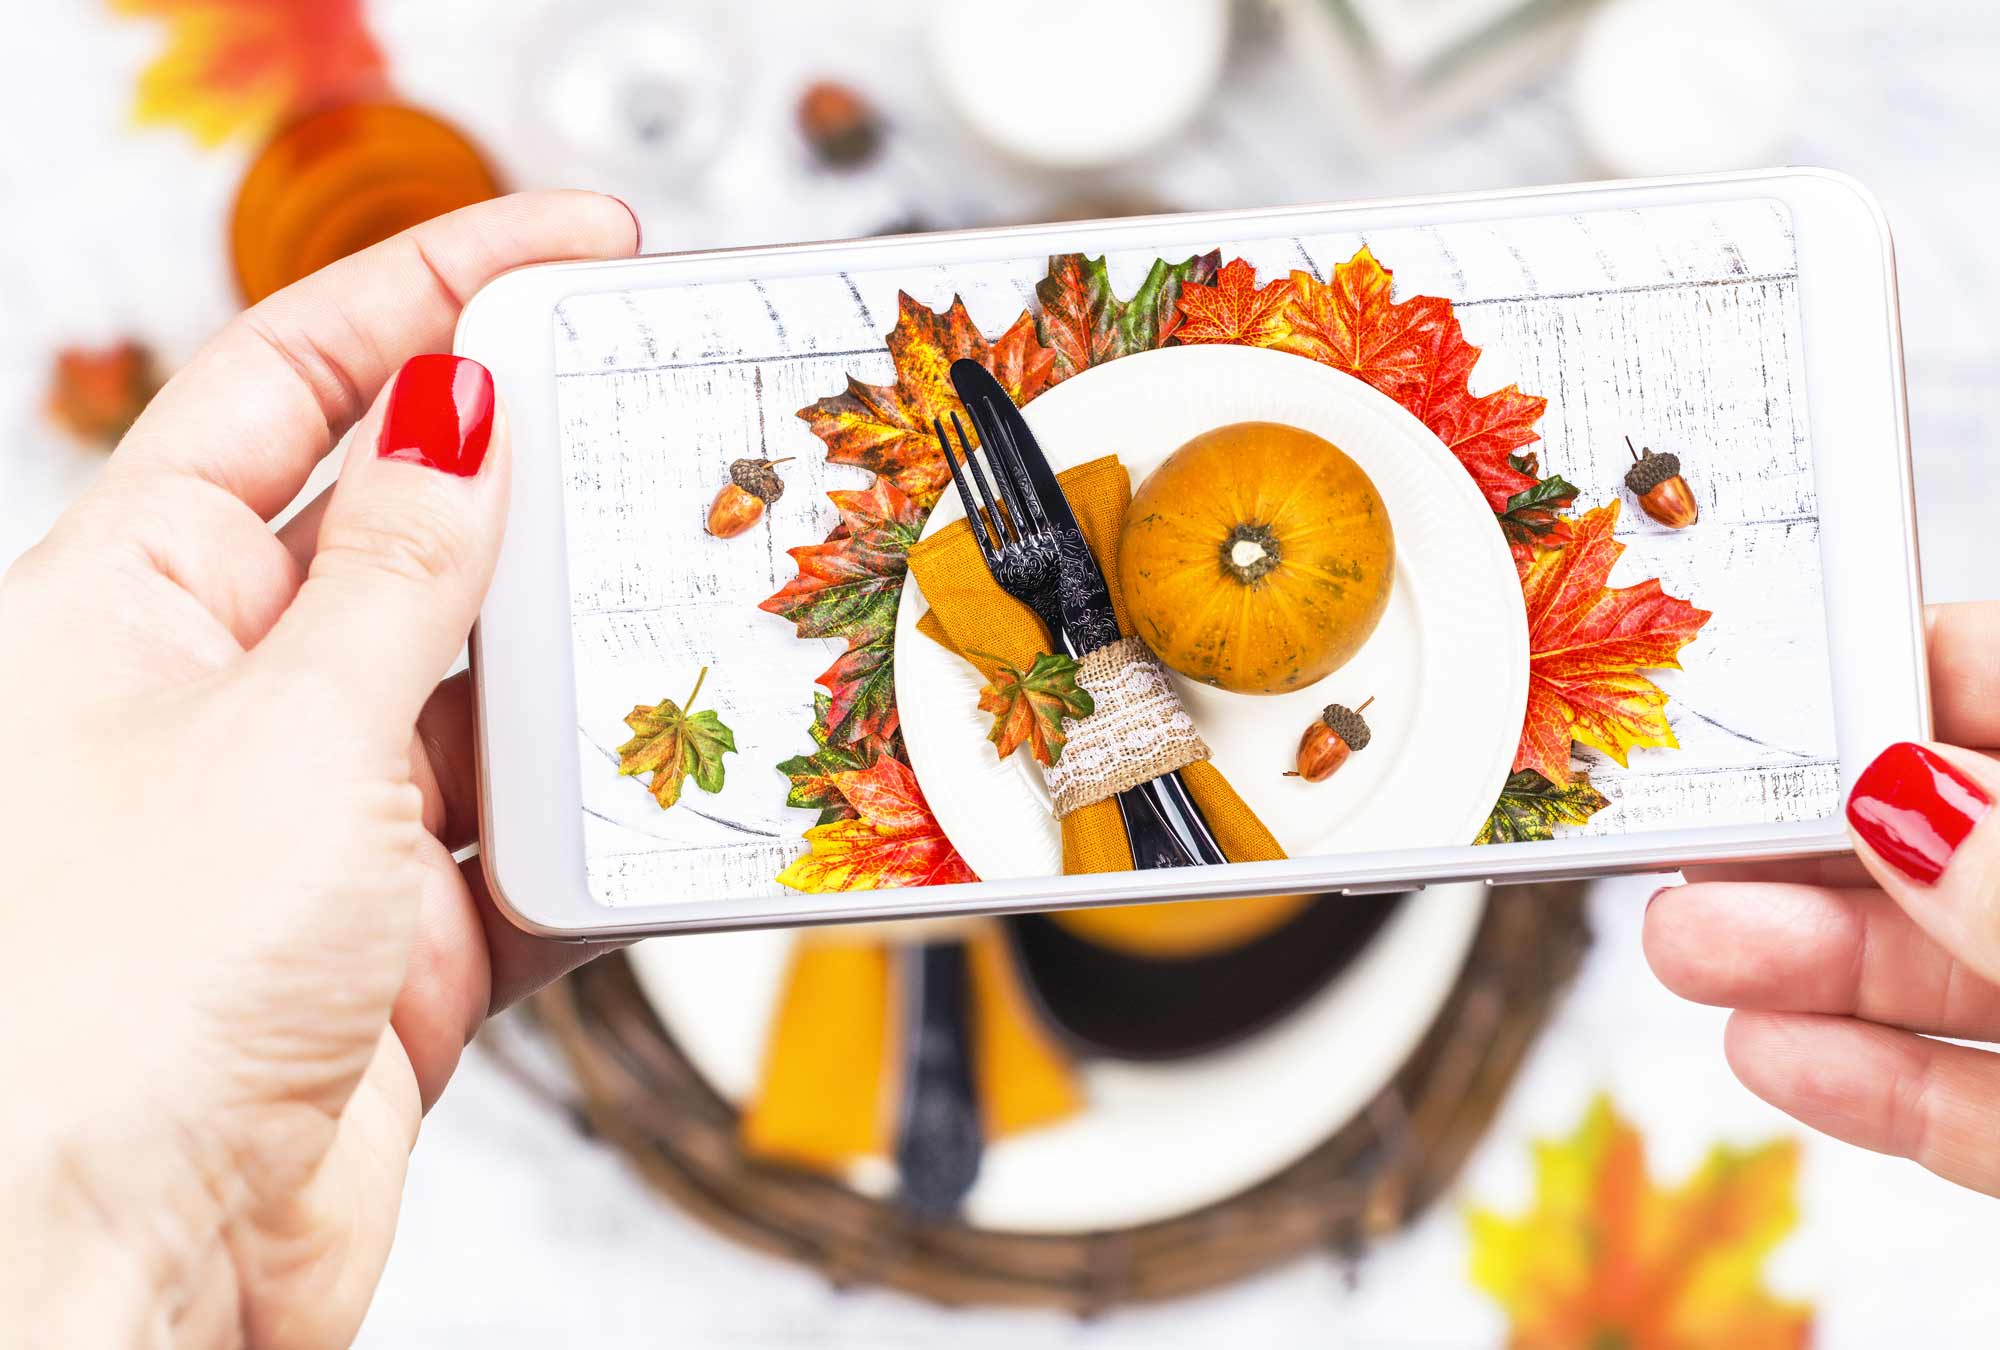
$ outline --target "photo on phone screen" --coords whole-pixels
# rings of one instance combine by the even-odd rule
[[[557,391],[588,888],[606,906],[1051,876],[1132,868],[1164,830],[1178,846],[1241,861],[1827,819],[1838,807],[1838,766],[1791,214],[1781,202],[1732,202],[1321,234],[1215,239],[1205,246],[833,272],[573,295],[556,309]],[[1025,424],[976,400],[997,387]]]

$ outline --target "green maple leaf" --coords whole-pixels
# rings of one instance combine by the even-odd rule
[[[840,512],[840,524],[825,542],[789,549],[799,574],[759,606],[792,621],[799,637],[844,639],[849,647],[817,681],[831,693],[830,724],[837,742],[894,735],[899,725],[894,702],[894,622],[908,566],[908,551],[920,535],[926,512],[888,478],[879,476],[865,490],[829,492],[828,496]]]
[[[858,815],[836,783],[834,775],[870,768],[884,754],[901,759],[900,738],[868,738],[844,744],[833,739],[830,723],[831,696],[822,692],[815,695],[815,720],[809,731],[817,748],[812,754],[792,757],[776,765],[792,782],[785,801],[788,806],[819,811],[818,824],[854,818]]]
[[[651,772],[650,790],[662,809],[671,808],[679,800],[685,779],[692,776],[697,786],[710,793],[720,792],[724,783],[723,753],[736,751],[733,733],[711,708],[690,714],[669,698],[651,706],[639,705],[623,720],[635,734],[619,747],[619,771],[622,776]],[[708,667],[703,667],[686,702],[691,706],[704,681]]]
[[[1105,257],[1090,259],[1078,253],[1052,256],[1047,275],[1035,288],[1043,309],[1036,322],[1041,344],[1056,353],[1051,383],[1121,356],[1165,345],[1180,322],[1179,300],[1185,286],[1212,284],[1221,260],[1218,251],[1171,263],[1158,258],[1130,300],[1121,302],[1112,291]]]
[[[1026,672],[988,656],[999,668],[981,692],[978,707],[995,715],[989,737],[1001,759],[1010,754],[1020,745],[1027,742],[1035,759],[1047,767],[1056,764],[1067,742],[1064,719],[1089,716],[1095,709],[1093,697],[1077,683],[1078,663],[1069,656],[1040,653]]]
[[[1524,769],[1511,775],[1493,809],[1474,842],[1480,844],[1551,840],[1554,825],[1581,825],[1610,802],[1592,787],[1586,773],[1576,772],[1569,784],[1560,788],[1534,769]]]

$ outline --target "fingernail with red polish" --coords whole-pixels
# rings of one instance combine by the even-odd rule
[[[1858,780],[1847,804],[1847,819],[1862,839],[1875,851],[1909,877],[1925,884],[1934,883],[1943,873],[1953,853],[1993,804],[1990,796],[1940,756],[1919,744],[1899,743],[1888,748],[1871,763]]]
[[[494,415],[494,391],[490,373],[478,362],[447,354],[424,354],[409,359],[398,374],[377,442],[377,457],[422,465],[463,478],[477,475],[488,448]]]

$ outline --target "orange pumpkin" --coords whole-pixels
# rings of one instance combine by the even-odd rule
[[[1246,422],[1206,431],[1177,450],[1141,484],[1130,505],[1121,536],[1118,569],[1125,605],[1136,632],[1167,666],[1185,676],[1238,693],[1279,694],[1312,685],[1347,662],[1372,634],[1388,604],[1394,572],[1394,536],[1386,507],[1368,476],[1348,455],[1318,435],[1278,423]]]

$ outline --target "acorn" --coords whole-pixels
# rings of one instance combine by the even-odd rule
[[[745,532],[760,519],[767,504],[776,502],[783,495],[784,485],[774,466],[790,461],[788,457],[777,460],[754,458],[736,459],[730,466],[731,481],[719,490],[709,508],[706,527],[709,533],[720,538],[730,538]]]
[[[1672,453],[1657,454],[1650,449],[1634,450],[1628,435],[1626,441],[1634,462],[1625,475],[1625,486],[1639,498],[1640,505],[1647,515],[1670,529],[1681,529],[1695,524],[1698,518],[1698,506],[1681,472],[1678,456]]]
[[[1372,695],[1355,710],[1338,704],[1327,705],[1318,719],[1309,725],[1300,742],[1296,758],[1297,768],[1284,775],[1300,777],[1310,782],[1323,781],[1339,769],[1352,753],[1365,749],[1370,741],[1370,730],[1361,713],[1374,701]]]
[[[824,79],[812,84],[802,93],[797,110],[798,125],[809,146],[824,163],[845,169],[863,163],[875,153],[881,138],[881,123],[871,104],[849,85]]]

